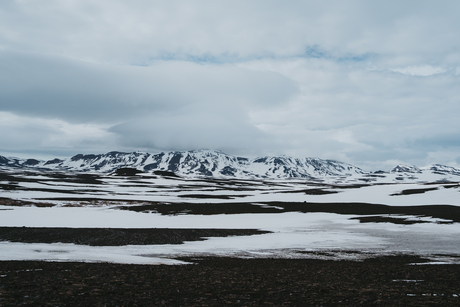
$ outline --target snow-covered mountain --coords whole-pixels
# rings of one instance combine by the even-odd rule
[[[428,168],[433,172],[433,173],[445,175],[446,174],[450,174],[460,176],[460,169],[458,169],[448,166],[437,164],[433,164],[433,165]]]
[[[415,166],[405,165],[400,164],[391,169],[388,173],[384,173],[387,179],[391,177],[395,180],[392,181],[411,182],[456,182],[460,181],[460,170],[453,167],[439,164],[434,164],[427,167],[419,168]]]
[[[436,181],[460,181],[460,170],[453,167],[437,164],[422,168],[405,165],[398,165],[386,173],[382,171],[371,173],[365,172],[356,166],[333,160],[327,160],[316,158],[295,158],[286,156],[262,157],[251,159],[229,155],[219,151],[207,150],[194,150],[192,151],[184,151],[164,152],[153,154],[142,152],[125,153],[121,152],[111,152],[103,154],[79,154],[67,159],[55,159],[47,161],[32,159],[24,159],[0,157],[0,168],[16,168],[110,173],[122,167],[135,168],[144,172],[165,171],[188,177],[203,176],[221,178],[264,178],[273,179],[292,178],[345,177],[359,181],[387,182]]]
[[[402,165],[400,164],[391,169],[390,172],[391,173],[422,173],[422,169],[419,168],[415,166]]]
[[[186,151],[164,152],[155,154],[136,152],[131,153],[111,152],[104,154],[91,154],[87,155],[79,154],[64,160],[58,159],[43,161],[32,159],[25,160],[14,158],[8,158],[0,156],[0,166],[20,168],[33,168],[108,173],[122,167],[136,168],[145,172],[162,171],[168,171],[185,176],[202,176],[236,178],[304,178],[328,176],[346,176],[365,173],[359,168],[346,163],[331,160],[326,160],[315,158],[305,158],[301,159],[284,156],[270,157],[260,157],[253,159],[228,155],[219,151],[205,150],[195,150],[193,151]]]

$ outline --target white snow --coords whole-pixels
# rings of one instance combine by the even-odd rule
[[[49,181],[49,177],[32,175],[36,182],[19,182],[17,190],[2,191],[0,197],[37,202],[52,203],[58,206],[46,208],[31,206],[0,206],[0,227],[14,227],[131,228],[224,228],[237,229],[246,228],[266,230],[274,232],[262,235],[209,238],[204,241],[185,242],[179,245],[161,245],[97,247],[58,243],[48,244],[32,244],[8,242],[0,242],[0,260],[94,261],[148,264],[178,264],[174,257],[186,255],[228,255],[242,257],[314,257],[307,252],[327,251],[335,258],[360,258],[368,255],[400,252],[421,254],[451,263],[460,261],[458,257],[448,257],[448,255],[460,255],[460,223],[446,224],[437,223],[445,220],[427,217],[403,216],[389,216],[429,222],[404,226],[387,223],[363,223],[349,219],[358,216],[327,213],[304,213],[296,212],[265,214],[176,215],[168,216],[152,213],[143,213],[114,209],[119,205],[131,205],[126,200],[191,203],[217,203],[246,202],[265,206],[270,201],[328,203],[344,203],[351,202],[381,204],[396,206],[448,204],[460,207],[460,189],[458,184],[450,184],[451,188],[444,188],[446,184],[392,183],[394,174],[389,174],[385,179],[386,183],[351,187],[349,182],[331,184],[336,179],[323,183],[315,181],[293,180],[254,181],[244,180],[210,181],[206,179],[168,178],[141,176],[135,178],[106,176],[101,177],[103,184],[76,183]],[[178,197],[191,194],[230,195],[233,199],[208,198],[204,199]],[[340,192],[335,194],[307,195],[302,190],[317,189]],[[402,190],[437,188],[420,194],[398,195]],[[79,198],[93,198],[100,201],[80,201]],[[353,255],[340,251],[361,251]],[[74,200],[56,200],[63,197]],[[68,207],[69,203],[81,207]],[[56,191],[40,191],[51,188]],[[435,254],[446,254],[441,258]]]
[[[387,223],[369,224],[361,224],[356,220],[349,220],[354,215],[343,215],[327,213],[299,213],[216,215],[212,216],[194,215],[163,216],[159,214],[147,214],[96,207],[69,208],[63,207],[44,208],[30,207],[8,207],[0,214],[0,225],[5,226],[60,227],[165,228],[252,228],[273,231],[273,233],[250,236],[239,236],[220,238],[210,238],[204,241],[186,242],[180,245],[161,245],[102,247],[79,246],[72,244],[28,244],[3,242],[0,254],[0,260],[19,260],[90,261],[103,261],[127,263],[170,263],[164,259],[186,255],[242,255],[260,257],[261,251],[265,256],[282,257],[296,257],[298,251],[327,250],[354,250],[376,252],[397,252],[406,251],[428,253],[460,253],[459,238],[460,224],[434,224],[395,225]]]

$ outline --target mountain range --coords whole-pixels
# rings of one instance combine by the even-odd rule
[[[420,168],[413,166],[398,165],[389,171],[367,172],[353,165],[333,160],[328,160],[316,158],[296,158],[285,156],[268,156],[251,159],[229,155],[219,151],[209,150],[194,150],[190,151],[182,151],[164,152],[153,154],[142,152],[123,153],[114,151],[103,154],[78,154],[68,159],[54,159],[46,161],[33,159],[8,158],[0,155],[0,167],[11,169],[32,169],[87,172],[111,173],[120,168],[134,168],[147,173],[158,171],[165,171],[188,177],[201,176],[220,178],[266,178],[271,179],[294,178],[312,178],[334,176],[368,176],[375,177],[387,174],[405,175],[409,177],[425,173],[441,175],[458,176],[460,181],[460,170],[453,167],[437,164],[424,168]]]

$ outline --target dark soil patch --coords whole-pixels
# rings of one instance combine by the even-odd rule
[[[292,191],[280,192],[283,193],[303,193],[307,195],[322,195],[335,194],[340,192],[338,191],[332,191],[316,188],[312,189],[308,189]]]
[[[26,172],[11,174],[0,172],[0,181],[10,181],[10,183],[29,182],[44,182],[48,181],[57,182],[80,183],[85,184],[104,184],[101,180],[101,176],[96,174],[74,173],[45,172],[41,173],[32,173]],[[29,178],[26,176],[42,176],[47,177],[39,179],[33,178]]]
[[[169,171],[165,171],[157,170],[158,171],[154,171],[153,174],[160,176],[167,177],[171,177],[180,178],[180,176],[179,176],[173,172]]]
[[[185,214],[204,215],[231,214],[258,213],[279,213],[285,211],[275,208],[270,208],[248,203],[223,203],[209,204],[173,203],[171,204],[156,203],[152,204],[135,206],[125,206],[115,207],[117,209],[148,213],[159,213],[163,215],[172,215]]]
[[[411,206],[392,206],[376,204],[362,203],[318,203],[296,202],[264,202],[259,204],[243,203],[202,203],[198,204],[186,203],[152,203],[147,205],[121,206],[115,208],[117,209],[148,213],[152,212],[166,215],[189,214],[205,215],[222,214],[264,213],[301,212],[306,213],[319,212],[343,214],[358,215],[375,215],[394,214],[420,216],[445,219],[454,222],[460,222],[460,207],[449,205],[433,205]]]
[[[6,198],[0,197],[0,206],[27,206],[46,207],[52,207],[56,205],[49,203],[40,203],[27,201],[11,199],[12,198]]]
[[[115,175],[120,176],[135,176],[140,173],[144,173],[143,172],[134,168],[120,168],[115,171]]]
[[[367,217],[362,217],[350,218],[351,220],[356,219],[360,221],[360,223],[387,223],[400,224],[404,224],[408,225],[420,223],[430,223],[429,221],[417,220],[409,220],[405,218],[401,218],[384,216],[369,216]]]
[[[17,183],[13,183],[9,184],[0,184],[0,190],[10,191],[11,190],[17,190],[19,187]]]
[[[75,174],[75,175],[67,177],[64,177],[70,182],[88,184],[103,184],[103,182],[101,180],[99,175],[91,174]]]
[[[411,206],[392,206],[376,204],[360,203],[292,203],[272,202],[266,204],[284,207],[286,211],[313,212],[324,212],[342,214],[370,215],[375,214],[395,214],[421,216],[446,219],[455,222],[460,222],[460,207],[449,205],[433,205]]]
[[[140,202],[136,200],[111,199],[109,199],[90,197],[80,197],[76,196],[74,197],[65,197],[45,198],[34,198],[37,200],[44,200],[65,201],[72,201],[91,202],[98,203],[102,202],[106,203],[125,202],[131,202],[129,203]],[[146,201],[141,201],[144,202]]]
[[[0,184],[0,189],[7,190],[28,191],[35,191],[52,193],[67,194],[81,194],[98,193],[102,192],[101,190],[81,189],[65,189],[43,188],[32,188],[24,187],[14,184]],[[42,184],[46,185],[46,182]]]
[[[346,189],[355,189],[370,186],[370,184],[346,184],[344,185],[330,185],[331,188]],[[384,183],[382,184],[375,184],[378,185],[387,185]]]
[[[140,229],[104,228],[55,228],[21,227],[0,227],[0,241],[4,241],[30,243],[71,243],[83,245],[98,246],[144,245],[159,244],[181,244],[185,241],[201,241],[208,237],[248,236],[267,233],[271,232],[252,229],[172,229],[168,228]]]
[[[456,184],[454,185],[444,185],[443,187],[447,189],[454,188],[460,188],[460,185]]]
[[[439,188],[435,187],[437,188],[433,188],[415,189],[408,189],[404,190],[399,193],[391,194],[390,196],[408,195],[417,194],[422,194],[429,191],[437,190]]]
[[[100,263],[63,263],[16,261],[0,262],[0,306],[7,306],[436,306],[460,306],[460,265],[406,265],[414,260],[396,256],[363,262],[307,260],[207,258],[195,261],[195,265],[166,266],[128,265]]]
[[[304,190],[303,192],[308,195],[322,195],[335,194],[339,192],[337,191],[331,191],[320,189],[306,189],[308,190]]]
[[[199,194],[184,194],[182,195],[178,195],[178,197],[183,198],[188,198],[207,199],[230,199],[247,197],[247,195],[217,195]]]

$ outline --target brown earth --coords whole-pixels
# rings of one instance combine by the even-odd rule
[[[371,259],[363,262],[286,259],[245,259],[223,258],[182,259],[196,264],[171,266],[159,265],[130,265],[99,263],[72,263],[17,261],[0,261],[0,306],[274,306],[460,306],[460,265],[408,265],[423,260],[414,256],[400,255]]]

